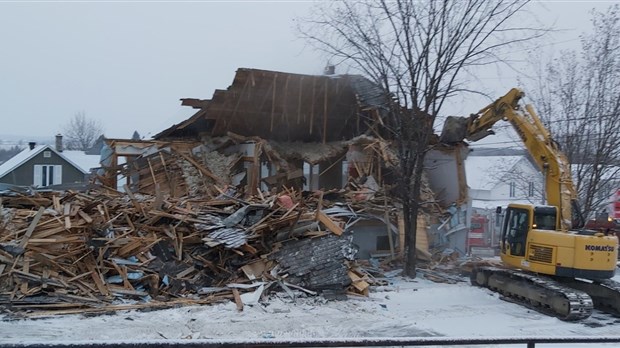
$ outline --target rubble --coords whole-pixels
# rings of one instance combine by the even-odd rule
[[[107,190],[83,192],[45,192],[36,197],[16,196],[3,198],[2,216],[10,216],[11,229],[5,223],[0,230],[0,303],[5,312],[30,316],[70,313],[98,313],[110,310],[141,308],[160,308],[182,304],[201,304],[234,300],[242,311],[245,297],[261,297],[263,292],[274,288],[324,294],[331,298],[341,298],[348,293],[367,295],[369,278],[354,263],[356,247],[352,242],[351,232],[346,229],[347,220],[331,201],[313,196],[304,197],[298,192],[245,198],[222,195],[218,198],[160,197]],[[293,202],[293,206],[277,203],[285,196]],[[256,286],[262,286],[258,295]]]

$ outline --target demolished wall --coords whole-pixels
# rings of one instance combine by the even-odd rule
[[[467,251],[467,244],[471,215],[469,195],[465,174],[464,161],[469,151],[468,147],[463,144],[452,146],[439,144],[429,151],[425,159],[425,168],[428,175],[430,187],[436,193],[437,203],[441,206],[444,213],[436,215],[434,220],[428,225],[431,238],[431,247],[440,250],[447,248],[455,250],[461,255],[465,255]]]

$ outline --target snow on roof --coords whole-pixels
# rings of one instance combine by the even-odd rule
[[[5,162],[0,166],[0,178],[4,176],[16,168],[20,165],[41,152],[45,149],[49,147],[49,145],[37,145],[31,150],[29,147],[22,151],[17,154]]]
[[[100,155],[87,155],[82,151],[71,151],[57,152],[51,145],[36,145],[33,149],[27,148],[0,165],[0,178],[4,176],[44,150],[50,150],[67,161],[72,165],[84,173],[89,173],[91,168],[95,168],[100,166],[99,161]]]
[[[84,172],[89,173],[91,168],[97,168],[101,166],[99,160],[100,162],[100,155],[88,155],[83,151],[63,151],[61,153],[66,159],[79,168]]]
[[[466,177],[468,186],[472,189],[489,190],[493,188],[501,178],[505,172],[514,167],[525,156],[468,156],[465,162]]]

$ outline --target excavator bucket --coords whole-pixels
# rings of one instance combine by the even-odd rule
[[[445,121],[443,127],[440,137],[440,142],[444,143],[451,144],[457,143],[462,141],[466,138],[467,134],[468,119],[464,117],[454,116],[448,116]]]

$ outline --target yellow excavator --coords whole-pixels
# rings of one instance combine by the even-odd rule
[[[618,238],[582,228],[584,220],[577,209],[577,194],[572,182],[569,162],[540,120],[531,105],[522,106],[519,101],[525,96],[522,91],[516,88],[470,117],[447,117],[440,139],[445,143],[457,143],[465,140],[476,141],[494,133],[491,127],[500,120],[508,121],[519,135],[529,153],[543,174],[546,204],[537,206],[526,204],[511,204],[505,209],[500,238],[500,252],[502,267],[483,266],[474,268],[472,275],[472,283],[499,292],[507,299],[558,317],[563,320],[578,320],[589,317],[594,307],[611,312],[620,313],[620,283],[610,280],[615,274],[618,251]],[[502,213],[502,208],[498,207],[498,213]]]

